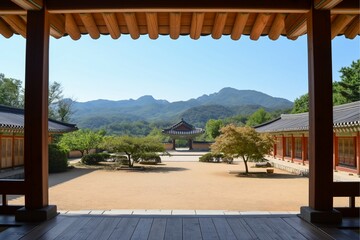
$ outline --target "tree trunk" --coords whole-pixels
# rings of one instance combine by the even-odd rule
[[[129,154],[127,154],[128,158],[128,162],[129,160],[128,164],[129,168],[132,168],[133,166],[131,159],[131,155]]]
[[[246,174],[248,174],[248,167],[247,163],[248,159],[243,156],[243,158],[242,156],[245,166]]]
[[[84,151],[79,150],[81,154],[81,157],[85,156],[84,155]]]

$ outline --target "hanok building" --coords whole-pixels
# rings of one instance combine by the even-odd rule
[[[193,149],[193,140],[198,136],[204,133],[205,131],[201,128],[197,128],[192,125],[188,123],[183,119],[180,119],[182,120],[178,123],[166,129],[163,129],[162,132],[163,134],[171,137],[172,141],[172,149],[175,150],[176,146],[176,139],[184,139],[188,140],[189,151]]]
[[[360,174],[360,101],[333,107],[333,166],[334,170],[340,170]],[[291,160],[291,162],[299,162],[307,165],[309,158],[308,154],[309,136],[309,113],[301,113],[299,114],[283,114],[278,118],[274,120],[255,127],[257,131],[273,134],[275,138],[274,149],[272,153],[274,158],[279,158],[283,160]]]
[[[24,165],[24,110],[0,105],[0,154],[1,158],[0,165],[0,169],[6,169]],[[77,130],[76,126],[73,124],[65,123],[50,119],[49,118],[48,125],[48,142],[50,143],[54,135],[61,134]]]

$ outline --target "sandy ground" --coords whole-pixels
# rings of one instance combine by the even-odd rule
[[[246,177],[235,174],[229,174],[229,171],[238,171],[244,170],[244,165],[241,161],[233,164],[211,163],[203,163],[191,161],[171,161],[155,166],[145,166],[149,169],[142,171],[117,170],[112,171],[75,168],[65,173],[50,174],[50,188],[49,192],[50,204],[56,204],[59,210],[98,210],[121,209],[175,209],[198,210],[227,210],[250,211],[299,211],[300,207],[308,205],[308,178],[296,176],[280,170],[276,169],[274,174],[265,174],[266,169],[250,168],[250,171],[264,172],[265,173],[257,176]],[[10,201],[10,204],[20,204],[24,202],[23,197]]]

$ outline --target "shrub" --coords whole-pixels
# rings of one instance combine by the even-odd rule
[[[99,153],[95,153],[93,154],[89,154],[82,157],[81,161],[83,164],[90,165],[96,165],[100,162],[104,161],[108,155],[109,154]],[[110,158],[110,155],[109,156]]]
[[[210,153],[207,153],[203,155],[200,157],[199,156],[199,161],[202,162],[213,162],[214,160],[213,154],[209,152]]]
[[[49,144],[49,148],[48,146],[49,152],[49,173],[53,173],[62,172],[66,171],[68,166],[67,151],[55,144]]]
[[[137,162],[144,163],[155,163],[153,164],[161,163],[161,159],[159,155],[155,153],[142,153],[137,160]]]
[[[120,163],[122,165],[128,165],[129,163],[128,157],[126,156],[121,155],[119,156],[114,156],[116,162]]]

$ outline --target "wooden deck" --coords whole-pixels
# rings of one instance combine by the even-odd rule
[[[27,240],[46,239],[89,239],[99,240],[106,239],[138,239],[157,240],[166,239],[173,240],[182,239],[186,240],[197,239],[227,239],[283,239],[306,240],[304,239],[316,240],[339,239],[344,240],[351,239],[358,240],[359,236],[358,232],[351,230],[347,230],[331,227],[320,229],[302,220],[295,215],[274,215],[230,216],[176,216],[172,215],[166,216],[159,216],[151,215],[147,216],[125,215],[114,216],[104,215],[59,215],[55,218],[43,223],[39,225],[33,224],[26,224],[19,226],[13,226],[0,233],[0,239],[14,240],[17,239]],[[1,216],[0,219],[4,223],[12,224],[13,218]]]

